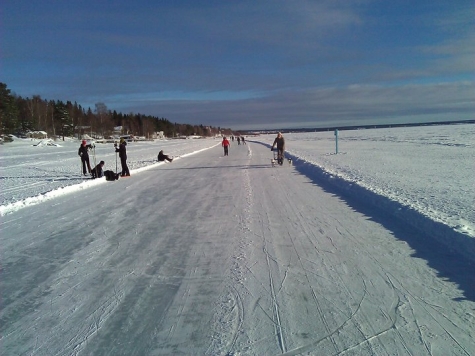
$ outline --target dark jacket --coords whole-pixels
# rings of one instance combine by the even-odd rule
[[[116,152],[118,152],[121,159],[127,159],[126,148],[126,144],[127,144],[124,140],[124,142],[120,144],[118,148],[116,148]]]
[[[164,150],[161,150],[158,155],[157,157],[158,161],[170,160],[169,156],[164,154],[163,151]]]
[[[90,145],[81,145],[78,150],[78,155],[81,156],[82,159],[87,159],[89,158],[88,154],[88,150],[90,147]]]
[[[277,149],[284,150],[285,148],[285,142],[284,137],[276,137],[272,146],[273,148],[276,144]]]
[[[99,178],[103,176],[103,166],[100,162],[92,171],[91,173],[94,178]]]

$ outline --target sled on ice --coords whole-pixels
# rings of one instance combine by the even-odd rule
[[[277,164],[281,166],[282,166],[285,160],[287,160],[289,165],[292,165],[292,159],[290,158],[286,159],[284,153],[280,158],[279,151],[277,150],[273,150],[273,157],[271,160],[271,164],[273,168]]]

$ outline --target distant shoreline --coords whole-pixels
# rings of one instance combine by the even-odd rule
[[[244,133],[254,134],[259,133],[271,133],[282,132],[289,133],[312,132],[318,132],[340,130],[355,130],[368,129],[389,128],[408,127],[431,126],[449,125],[460,124],[475,124],[475,119],[471,120],[445,121],[432,122],[414,123],[386,124],[379,124],[381,125],[374,124],[362,125],[340,126],[329,127],[319,128],[303,128],[289,129],[281,128],[283,129],[243,130],[239,130],[239,132]]]

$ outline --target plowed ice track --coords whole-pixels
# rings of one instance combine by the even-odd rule
[[[232,146],[228,157],[222,157],[222,147],[216,147],[134,175],[130,178],[96,186],[6,215],[2,220],[2,266],[0,284],[2,303],[0,326],[2,355],[349,355],[474,355],[474,296],[464,298],[453,278],[473,286],[473,265],[448,252],[404,225],[394,223],[393,218],[366,206],[364,201],[346,201],[288,165],[272,168],[269,163],[270,154],[268,146],[251,142],[244,146]],[[436,267],[427,261],[444,261]]]

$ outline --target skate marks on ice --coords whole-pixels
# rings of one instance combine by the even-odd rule
[[[251,164],[252,152],[251,146],[247,145],[239,148],[246,148],[246,155],[245,162],[242,166],[230,168],[243,168],[238,171],[240,186],[240,190],[239,198],[240,204],[236,203],[237,209],[233,218],[237,222],[236,233],[236,244],[230,257],[229,274],[225,284],[223,292],[219,297],[215,305],[212,324],[211,342],[205,353],[211,355],[219,354],[224,355],[233,355],[236,349],[241,348],[236,345],[238,340],[245,331],[244,321],[247,317],[247,308],[244,304],[244,300],[242,295],[247,272],[246,270],[247,252],[252,243],[250,215],[253,203],[253,196],[252,187],[249,174],[249,168],[254,168]],[[241,154],[238,159],[243,159]]]
[[[443,302],[457,295],[449,282],[442,280],[426,265],[426,261],[412,257],[408,244],[366,215],[346,204],[336,196],[325,192],[295,170],[270,168],[260,175],[257,169],[194,170],[193,178],[165,170],[159,180],[170,188],[160,192],[160,198],[137,188],[156,177],[153,171],[126,182],[133,193],[120,200],[126,210],[107,209],[97,210],[81,224],[73,220],[73,212],[64,218],[64,235],[51,240],[54,248],[42,247],[46,258],[32,259],[39,267],[52,268],[56,257],[67,258],[69,265],[49,274],[58,286],[47,292],[50,282],[35,290],[56,297],[51,305],[46,302],[21,308],[26,298],[19,299],[16,305],[26,315],[2,341],[20,351],[22,346],[39,336],[36,346],[22,352],[84,354],[198,354],[221,355],[260,354],[264,355],[289,354],[430,354],[437,350],[444,354],[473,354],[467,325],[473,325],[473,314],[466,307],[468,302]],[[186,199],[176,192],[184,183],[189,189]],[[259,151],[253,147],[251,163],[260,163]],[[35,329],[20,333],[18,328],[36,322]],[[86,227],[88,232],[84,247],[73,245],[82,241]],[[136,224],[119,224],[124,215]],[[24,274],[15,272],[8,275],[13,286],[15,276]],[[125,230],[121,239],[114,226]],[[25,246],[12,238],[9,243]],[[194,165],[183,160],[178,165]],[[55,334],[46,331],[53,325]],[[68,350],[60,349],[67,342]]]
[[[238,331],[229,344],[226,355],[243,354],[257,350],[270,354],[295,355],[305,353],[334,355],[343,353],[390,354],[395,352],[432,355],[432,350],[456,350],[457,354],[471,355],[473,344],[463,327],[474,321],[473,315],[459,315],[455,301],[447,310],[437,300],[449,297],[453,290],[420,260],[412,257],[406,243],[391,237],[391,233],[358,213],[349,227],[343,222],[333,220],[332,216],[342,216],[341,212],[317,213],[324,207],[310,204],[303,196],[296,196],[292,190],[278,189],[289,183],[283,175],[295,173],[281,171],[269,177],[273,188],[269,194],[281,196],[281,201],[258,194],[257,190],[265,190],[254,186],[249,206],[241,216],[242,223],[243,247],[234,271],[238,282],[228,299],[234,312],[239,311],[239,320],[232,323]],[[270,212],[277,208],[271,203],[282,202],[280,219]],[[414,265],[414,274],[406,275],[408,262]],[[423,293],[412,293],[412,286],[422,286]],[[346,206],[349,215],[352,210],[350,206]],[[314,215],[316,219],[308,219],[308,215]]]
[[[327,335],[348,333],[353,334],[355,328],[361,335],[361,343],[340,345],[337,351],[342,352],[363,347],[371,347],[368,351],[373,354],[381,354],[381,349],[388,354],[399,347],[403,352],[432,354],[430,350],[436,348],[456,351],[461,354],[472,354],[475,346],[462,327],[474,322],[474,315],[463,316],[459,314],[456,301],[447,310],[437,305],[446,298],[455,300],[453,289],[434,271],[427,268],[424,260],[414,259],[406,242],[402,240],[382,238],[371,227],[363,236],[368,236],[366,243],[352,228],[344,228],[337,220],[322,231],[323,222],[312,227],[308,220],[310,229],[315,230],[319,227],[324,236],[316,237],[315,241],[320,241],[322,237],[327,237],[334,252],[322,251],[317,256],[328,266],[328,272],[338,271],[339,265],[335,262],[326,263],[335,253],[346,257],[339,263],[346,267],[343,273],[333,274],[333,281],[341,280],[338,288],[346,293],[348,300],[358,301],[357,290],[364,292],[358,306],[346,321]],[[351,252],[342,254],[341,241],[351,241]],[[387,251],[391,251],[388,258],[380,251],[372,246],[387,246]],[[360,288],[347,288],[346,285],[355,285],[351,281],[360,279]],[[446,262],[448,256],[438,253],[437,260]],[[422,286],[422,292],[411,293],[414,286]],[[354,275],[348,271],[356,272],[353,277],[343,281],[341,276]],[[409,272],[406,268],[405,264],[414,266],[414,270]],[[333,239],[329,233],[330,226],[336,233]],[[458,272],[466,274],[467,270],[457,266]],[[323,342],[325,338],[317,339],[317,344]],[[340,241],[338,250],[335,246],[336,241]],[[288,207],[297,206],[289,201]],[[370,310],[378,305],[377,312]],[[391,229],[396,232],[395,237],[398,238],[398,230]],[[304,235],[312,236],[308,230]],[[399,232],[409,236],[409,232]],[[434,285],[438,289],[433,293]],[[317,346],[313,342],[310,347]],[[295,239],[293,245],[298,245]],[[299,225],[306,223],[302,220]]]
[[[474,262],[475,250],[475,240],[469,236],[456,231],[446,225],[430,219],[418,212],[389,199],[367,190],[360,186],[328,174],[316,166],[300,160],[296,166],[296,170],[308,178],[315,184],[322,188],[327,192],[333,194],[342,199],[354,209],[368,216],[373,220],[393,232],[398,239],[405,242],[413,249],[413,257],[425,259],[433,269],[437,270],[441,278],[447,278],[457,284],[464,295],[455,299],[475,301],[475,275],[468,272]]]
[[[21,275],[23,284],[33,286],[26,296],[15,300],[5,300],[5,307],[2,311],[2,339],[5,349],[17,354],[98,354],[110,353],[119,354],[129,346],[121,343],[134,337],[140,345],[147,345],[146,329],[157,323],[153,318],[162,303],[166,303],[169,289],[173,293],[173,285],[169,281],[144,271],[149,269],[146,263],[129,263],[127,255],[132,245],[127,241],[121,241],[117,232],[106,227],[118,225],[114,220],[114,213],[110,213],[111,224],[102,224],[100,229],[88,232],[90,225],[84,221],[74,221],[70,215],[65,216],[65,221],[71,221],[64,231],[49,235],[47,239],[41,243],[37,239],[23,250],[24,257],[18,261],[12,261],[7,264],[2,283],[8,289],[8,283],[15,283],[15,276]],[[38,223],[36,219],[31,219],[32,224]],[[30,340],[33,335],[37,340]]]

